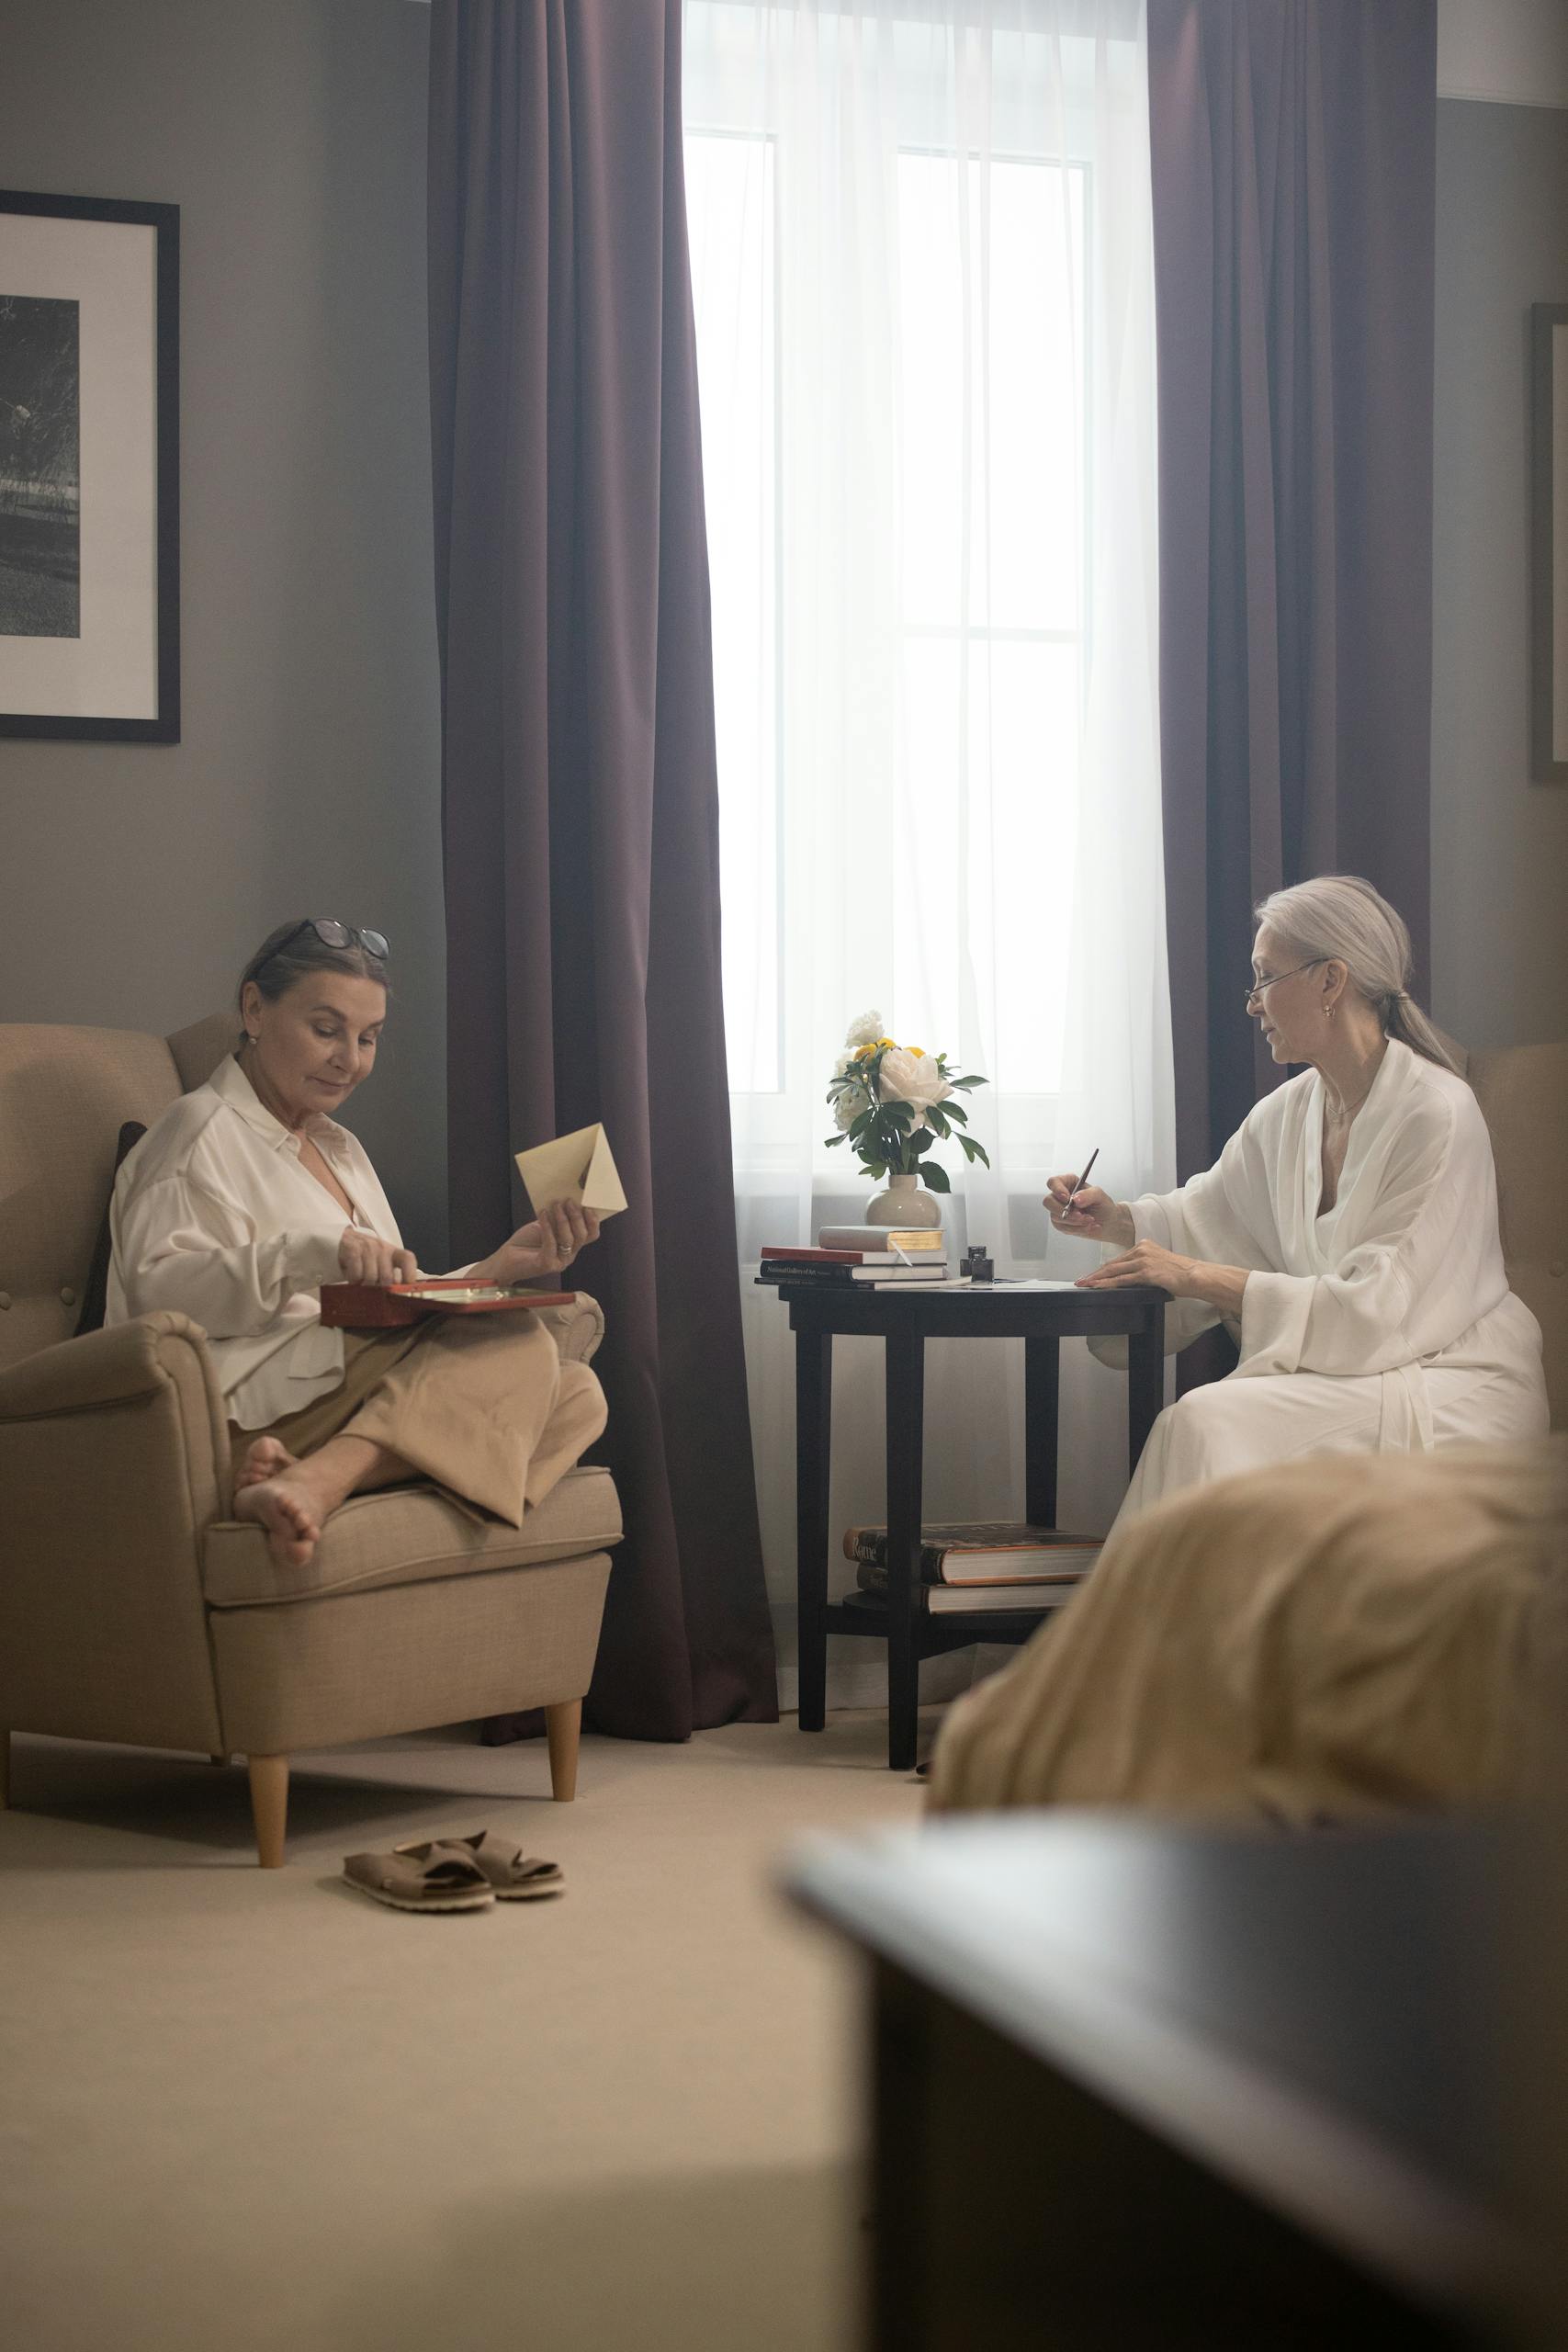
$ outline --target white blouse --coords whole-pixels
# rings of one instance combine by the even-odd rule
[[[319,1285],[339,1278],[339,1244],[346,1221],[341,1205],[300,1161],[300,1138],[265,1109],[237,1061],[227,1057],[209,1080],[170,1107],[128,1156],[117,1179],[111,1209],[112,1252],[105,1319],[110,1325],[164,1307],[182,1312],[203,1326],[230,1418],[245,1430],[266,1427],[341,1383],[344,1359],[343,1333],[321,1324]],[[399,1227],[368,1157],[354,1135],[322,1114],[312,1114],[304,1127],[354,1205],[354,1224],[400,1248]]]

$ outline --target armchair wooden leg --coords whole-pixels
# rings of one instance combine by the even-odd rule
[[[284,1864],[288,1781],[288,1758],[285,1756],[251,1756],[247,1761],[259,1862],[262,1868],[280,1868]]]
[[[575,1795],[582,1704],[581,1699],[547,1706],[545,1711],[552,1791],[555,1801],[570,1802]]]

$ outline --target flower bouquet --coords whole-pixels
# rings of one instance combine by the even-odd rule
[[[987,1082],[978,1075],[953,1075],[943,1052],[931,1057],[919,1047],[904,1047],[882,1032],[881,1012],[871,1011],[852,1023],[826,1094],[839,1131],[825,1139],[830,1147],[848,1141],[870,1176],[878,1179],[915,1178],[935,1193],[952,1191],[947,1170],[930,1156],[936,1142],[956,1136],[967,1161],[990,1165],[985,1148],[964,1131],[968,1114],[953,1098]]]

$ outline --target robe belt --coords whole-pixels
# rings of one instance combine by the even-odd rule
[[[1431,1409],[1423,1367],[1415,1362],[1381,1374],[1378,1451],[1424,1452],[1431,1450],[1434,1442]]]

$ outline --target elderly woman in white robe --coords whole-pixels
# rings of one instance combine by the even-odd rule
[[[1238,1345],[1240,1363],[1228,1378],[1189,1393],[1159,1416],[1116,1523],[1189,1486],[1314,1453],[1424,1450],[1460,1442],[1516,1441],[1544,1435],[1549,1424],[1539,1324],[1508,1287],[1502,1255],[1490,1137],[1477,1102],[1407,990],[1411,944],[1404,922],[1366,881],[1327,876],[1277,892],[1260,905],[1247,1005],[1279,1064],[1307,1067],[1255,1107],[1213,1168],[1173,1193],[1120,1204],[1094,1186],[1074,1192],[1072,1176],[1052,1178],[1046,1205],[1058,1230],[1111,1245],[1115,1253],[1081,1281],[1089,1289],[1154,1283],[1173,1295],[1168,1340],[1179,1347],[1221,1319]]]

